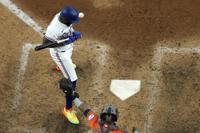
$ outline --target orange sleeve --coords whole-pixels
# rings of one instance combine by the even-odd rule
[[[87,114],[86,119],[88,121],[90,128],[98,128],[99,127],[98,120],[98,115],[97,115],[92,111],[91,111]]]

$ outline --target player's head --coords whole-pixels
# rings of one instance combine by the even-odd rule
[[[102,110],[100,114],[100,122],[103,124],[108,124],[108,125],[112,124],[116,122],[118,118],[118,109],[112,105],[107,105],[109,106],[105,106]]]
[[[64,7],[60,13],[60,15],[59,20],[63,23],[68,25],[76,23],[79,23],[80,20],[79,15],[79,11],[78,11],[74,8],[70,6],[65,6],[67,7]]]

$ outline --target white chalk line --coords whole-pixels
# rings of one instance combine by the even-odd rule
[[[44,29],[30,17],[25,13],[11,1],[9,0],[0,0],[0,3],[6,7],[19,18],[25,23],[35,30],[37,32],[42,36],[43,30]]]
[[[123,1],[119,0],[113,0],[115,1],[111,0],[108,0],[104,2],[102,1],[96,0],[92,0],[93,4],[94,7],[98,9],[107,9],[120,6],[121,7],[125,5],[125,3]]]
[[[15,86],[15,96],[13,100],[13,108],[15,109],[19,106],[21,97],[21,91],[23,79],[24,73],[25,73],[28,60],[28,57],[30,50],[34,48],[34,46],[30,44],[25,44],[22,48],[22,50],[20,60],[20,66],[18,72],[16,81]],[[35,30],[38,33],[42,36],[42,27],[41,27],[31,18],[18,7],[12,2],[9,0],[0,0],[0,3],[3,5],[13,13],[25,23]]]
[[[153,71],[151,75],[152,79],[151,77],[152,81],[151,82],[152,86],[149,90],[149,98],[148,96],[149,102],[147,106],[147,110],[145,113],[145,114],[144,133],[151,133],[152,126],[153,122],[153,118],[152,113],[155,107],[157,102],[159,101],[161,92],[162,91],[159,85],[160,76],[161,76],[160,72],[161,72],[160,68],[162,59],[163,58],[165,54],[181,54],[196,53],[200,54],[200,48],[176,48],[158,47],[154,52],[154,56],[152,60],[152,63]]]
[[[102,67],[106,66],[108,54],[109,52],[108,53],[109,47],[106,45],[104,45],[100,44],[100,48],[98,49],[97,50],[97,54],[98,54],[96,58],[97,61],[99,65],[98,66],[95,71],[94,77],[92,81],[94,83],[98,83],[98,85],[102,85],[103,83],[103,78],[104,80],[103,73],[104,68]],[[94,88],[98,93],[99,94],[103,93],[103,90],[95,87]]]
[[[152,85],[150,89],[149,87],[149,95],[148,100],[149,102],[147,106],[147,110],[145,114],[145,120],[144,129],[144,133],[148,133],[149,129],[152,124],[152,118],[150,114],[152,110],[153,110],[155,105],[157,101],[157,99],[155,97],[156,94],[158,94],[159,89],[156,88],[160,88],[158,86],[159,82],[159,78],[157,76],[161,75],[160,74],[159,69],[160,71],[160,65],[162,58],[163,54],[159,49],[159,48],[154,51],[154,56],[152,60],[152,69],[154,69],[154,70],[151,75],[150,75],[152,80],[150,81]]]
[[[20,60],[20,65],[17,76],[15,86],[15,96],[13,100],[13,108],[15,109],[20,105],[21,93],[23,78],[23,77],[25,73],[28,60],[29,51],[35,47],[31,44],[25,44],[22,48],[22,50]],[[38,33],[42,36],[42,27],[38,24],[31,18],[18,7],[12,2],[9,0],[0,0],[0,3],[3,5],[13,13],[20,19],[25,23],[35,30]]]
[[[14,127],[9,129],[8,132],[11,133],[22,133],[20,132],[27,133],[47,133],[47,132],[46,128],[32,128],[28,126],[23,126],[25,127]]]
[[[20,101],[22,96],[21,92],[22,88],[22,84],[23,80],[27,65],[29,54],[30,50],[34,48],[34,46],[30,44],[25,44],[22,49],[22,51],[20,61],[20,67],[18,71],[15,87],[15,96],[13,100],[13,108],[15,109],[20,105]],[[25,23],[31,27],[42,36],[43,34],[43,28],[37,23],[32,19],[18,7],[12,2],[9,0],[0,0],[0,3],[4,5],[6,7],[19,18]],[[107,61],[107,48],[104,46],[102,46],[100,52],[98,52],[100,56],[98,56],[97,61],[100,63],[98,64],[104,65]],[[102,71],[101,67],[98,67],[97,72],[95,77],[97,77],[95,81],[101,81],[102,79]],[[21,130],[29,132],[33,132],[33,129],[28,129],[24,127],[25,128],[20,128]],[[44,132],[43,129],[37,129]]]
[[[42,36],[43,31],[41,25],[40,27],[38,23],[37,23],[25,13],[18,7],[12,2],[9,0],[0,0],[1,4],[2,4],[6,7],[13,13],[18,17],[25,23],[31,27]],[[101,46],[99,51],[98,52],[99,56],[97,56],[97,60],[99,64],[104,65],[107,61],[106,59],[108,51],[107,53],[107,46],[105,45],[99,45]],[[94,80],[95,82],[100,81],[102,81],[102,68],[100,67],[98,67],[96,71],[95,79]],[[21,82],[22,80],[17,78],[16,86],[21,86],[22,83]],[[17,99],[21,97],[20,91],[17,91],[16,95],[17,95],[15,99],[17,98]],[[28,58],[26,61],[24,59],[24,63],[25,62],[27,62]],[[23,52],[21,56],[25,56],[27,55],[23,55]],[[96,90],[100,91],[99,89]],[[19,103],[16,104],[19,105]],[[21,68],[21,63],[20,66]],[[21,75],[20,78],[22,77]],[[99,43],[101,43],[100,41]]]
[[[26,69],[27,64],[29,55],[29,51],[34,48],[32,44],[25,44],[22,48],[22,50],[20,60],[20,68],[18,69],[18,73],[16,78],[15,89],[15,96],[13,100],[13,109],[16,109],[20,104],[21,96],[22,84],[24,76]]]
[[[29,56],[30,50],[34,48],[34,45],[30,44],[25,44],[22,48],[22,50],[20,58],[20,63],[16,79],[15,88],[15,96],[13,100],[12,101],[13,105],[13,109],[17,109],[20,104],[21,99],[22,95],[21,93],[23,80],[26,69]],[[12,2],[9,0],[0,0],[0,3],[3,5],[13,13],[20,19],[25,23],[36,31],[41,37],[43,34],[43,30],[41,26],[32,19],[18,7]],[[29,133],[45,133],[47,132],[45,128],[36,128],[34,129],[30,127],[21,127],[15,128],[14,126],[14,129],[10,128],[13,130],[17,130],[21,132],[21,131]],[[15,123],[14,119],[13,122],[14,123]]]

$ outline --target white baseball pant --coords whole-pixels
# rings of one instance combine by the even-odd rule
[[[50,48],[50,54],[55,63],[58,65],[62,72],[64,76],[64,77],[68,79],[69,78],[72,82],[77,80],[78,79],[77,76],[75,69],[75,67],[73,65],[71,57],[72,55],[73,47],[69,48],[71,49],[63,50],[59,50],[52,48]]]

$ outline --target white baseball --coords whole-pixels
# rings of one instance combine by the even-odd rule
[[[83,18],[84,17],[84,13],[82,12],[79,13],[79,18]]]

